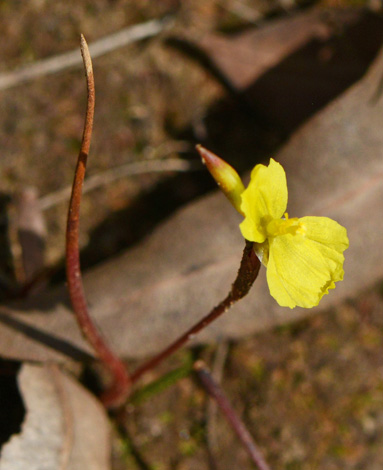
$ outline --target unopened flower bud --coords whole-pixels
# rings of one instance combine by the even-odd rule
[[[243,215],[241,208],[241,195],[245,188],[240,177],[233,167],[216,155],[198,144],[196,148],[200,155],[202,160],[222,191],[237,211]]]

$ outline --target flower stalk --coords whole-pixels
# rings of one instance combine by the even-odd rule
[[[85,38],[81,35],[81,49],[85,70],[88,96],[84,130],[76,168],[68,214],[66,237],[66,266],[68,290],[75,316],[84,337],[90,344],[96,352],[100,360],[112,376],[112,384],[101,397],[102,402],[108,407],[116,407],[123,403],[129,394],[131,382],[129,374],[125,365],[109,347],[92,320],[89,313],[84,291],[80,266],[79,247],[79,226],[82,189],[91,139],[93,123],[95,100],[95,94],[94,79],[91,59]]]
[[[260,262],[255,253],[253,247],[253,243],[246,241],[240,266],[237,276],[227,297],[208,314],[193,326],[185,333],[162,351],[141,366],[131,374],[131,381],[134,383],[141,378],[142,375],[154,368],[178,350],[190,340],[199,332],[224,313],[236,302],[243,298],[249,291],[258,275],[260,267]]]

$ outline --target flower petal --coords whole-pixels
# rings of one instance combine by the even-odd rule
[[[304,227],[306,237],[322,245],[324,245],[337,251],[342,253],[349,245],[349,241],[347,235],[347,230],[337,222],[327,217],[318,217],[311,216],[300,218],[299,221]]]
[[[267,278],[271,294],[281,306],[287,306],[291,308],[298,306],[309,308],[317,305],[322,297],[331,289],[335,288],[335,282],[343,279],[343,267],[344,257],[342,253],[348,246],[347,232],[344,228],[330,219],[324,218],[306,217],[298,220],[306,227],[306,235],[297,235],[287,234],[270,239],[270,251],[267,269]]]
[[[280,219],[285,212],[287,205],[287,191],[286,176],[284,170],[281,165],[271,158],[269,165],[256,165],[251,174],[251,180],[247,188],[242,194],[242,200],[241,209],[246,219],[239,225],[243,236],[246,240],[262,243],[266,237],[266,228],[271,219]]]

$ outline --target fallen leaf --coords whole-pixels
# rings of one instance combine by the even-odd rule
[[[341,29],[351,24],[356,23],[361,16],[361,10],[355,9],[337,9],[329,10],[313,9],[265,23],[257,28],[251,29],[244,33],[236,36],[232,36],[228,39],[226,35],[208,34],[201,39],[200,45],[219,68],[222,74],[230,78],[233,85],[242,90],[250,86],[262,75],[309,41],[316,40],[325,41],[332,36],[337,28]]]
[[[21,433],[13,436],[2,448],[0,462],[0,470],[41,470],[45,469],[76,470],[84,469],[101,470],[106,470],[110,468],[110,431],[108,419],[102,406],[88,391],[54,365],[36,365],[24,364],[20,371],[18,379],[20,392],[22,396],[26,410],[26,414]]]
[[[289,310],[278,306],[269,294],[263,269],[248,297],[199,335],[195,341],[211,341],[218,337],[236,338],[316,313],[346,298],[354,296],[383,276],[383,251],[382,242],[383,220],[380,216],[383,193],[382,177],[383,173],[383,106],[376,99],[383,68],[383,52],[364,78],[302,126],[275,157],[286,167],[289,190],[289,212],[290,216],[325,215],[333,218],[349,229],[350,247],[346,253],[345,280],[325,297],[318,308]],[[137,246],[123,254],[86,273],[84,281],[92,315],[119,355],[123,357],[142,357],[156,352],[201,318],[226,295],[236,274],[244,244],[238,228],[240,218],[219,192],[193,203],[177,212]],[[13,304],[0,312],[1,331],[0,354],[6,357],[46,361],[91,358],[88,348],[81,336],[69,307],[64,286],[46,296],[26,303]]]

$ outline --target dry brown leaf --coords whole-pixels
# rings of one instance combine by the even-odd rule
[[[199,336],[198,341],[210,341],[219,336],[236,338],[318,312],[341,300],[355,295],[383,275],[383,249],[380,234],[383,230],[383,221],[380,214],[383,191],[382,179],[383,169],[383,105],[375,100],[383,69],[383,52],[378,58],[366,77],[299,129],[275,158],[285,165],[290,193],[288,211],[291,216],[324,214],[337,220],[349,229],[350,248],[346,253],[345,280],[326,296],[319,307],[311,310],[280,308],[270,296],[263,270],[249,296]],[[239,217],[219,192],[191,204],[175,214],[137,247],[89,272],[85,275],[85,286],[92,312],[97,323],[120,355],[126,357],[141,357],[157,351],[209,311],[227,292],[235,276],[241,255],[243,242],[238,229]],[[14,305],[0,316],[1,330],[0,354],[8,357],[39,360],[68,360],[67,355],[57,351],[57,347],[70,349],[66,352],[74,358],[84,358],[83,353],[72,346],[87,350],[66,302],[63,288],[34,303]],[[39,346],[33,336],[48,344],[48,348]],[[54,341],[44,334],[55,335]],[[36,329],[26,333],[23,328]]]
[[[292,17],[279,20],[266,27],[248,32],[231,41],[215,39],[210,46],[209,53],[222,69],[223,73],[232,80],[240,91],[240,98],[244,98],[262,119],[274,129],[281,129],[290,134],[316,112],[334,99],[363,76],[367,68],[375,57],[383,40],[383,18],[359,9],[339,9],[329,10],[313,9]],[[222,149],[227,145],[224,138]]]
[[[26,414],[21,433],[13,436],[2,448],[0,463],[0,470],[49,470],[53,469],[62,470],[81,470],[85,469],[100,470],[106,470],[110,468],[110,431],[108,419],[103,408],[92,395],[71,378],[59,370],[57,366],[47,365],[43,366],[33,365],[23,365],[18,378],[20,390],[26,410]]]
[[[336,30],[356,22],[361,16],[361,10],[355,9],[325,10],[314,9],[285,17],[266,23],[258,28],[251,29],[243,34],[232,37],[228,41],[227,36],[214,34],[203,36],[200,44],[225,75],[231,79],[233,85],[242,90],[252,85],[260,76],[279,63],[283,59],[309,41],[316,40],[324,41],[332,36]]]

